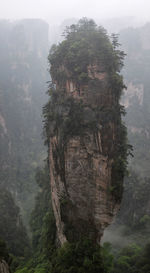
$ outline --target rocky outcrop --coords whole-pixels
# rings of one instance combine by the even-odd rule
[[[46,124],[49,147],[49,160],[52,202],[56,223],[58,240],[61,245],[66,241],[76,241],[83,237],[87,237],[99,243],[104,230],[111,222],[119,207],[122,194],[122,187],[124,172],[126,161],[126,136],[125,129],[121,122],[121,116],[119,100],[120,96],[118,90],[123,88],[122,80],[120,77],[120,86],[118,87],[104,64],[97,61],[88,63],[77,79],[76,72],[80,70],[80,66],[75,70],[69,70],[65,61],[61,63],[60,58],[56,68],[53,62],[51,67],[52,77],[55,86],[51,88],[51,99],[45,108]],[[75,49],[75,43],[71,48]],[[60,81],[60,76],[64,78]],[[116,75],[115,79],[120,76]]]
[[[0,273],[10,273],[9,267],[7,263],[6,264],[5,260],[1,260],[0,263]]]
[[[58,238],[62,245],[67,240],[71,241],[76,240],[81,236],[90,236],[94,241],[99,242],[104,230],[111,222],[119,207],[120,199],[116,199],[113,190],[116,189],[117,181],[113,182],[113,166],[115,158],[115,151],[118,139],[117,133],[118,127],[114,120],[107,113],[102,117],[101,122],[96,122],[97,130],[93,129],[91,133],[85,123],[94,115],[94,110],[90,107],[111,107],[111,111],[116,104],[116,99],[109,89],[107,83],[106,76],[101,79],[101,89],[93,95],[90,91],[88,86],[80,86],[80,90],[68,80],[66,83],[66,92],[63,99],[73,97],[75,102],[84,101],[83,112],[84,110],[84,137],[82,134],[77,136],[70,137],[64,145],[63,149],[59,152],[60,146],[60,134],[50,137],[50,148],[49,153],[50,171],[51,185],[52,201],[56,222]],[[63,118],[67,118],[68,114],[64,111]],[[68,86],[74,86],[74,88],[68,88]],[[122,188],[122,180],[121,185]]]
[[[53,152],[58,145],[57,140],[51,138],[50,153],[50,164],[51,182],[52,200],[59,239],[62,245],[68,237],[71,241],[73,238],[77,240],[79,235],[88,235],[98,242],[99,242],[105,228],[107,226],[111,223],[113,217],[116,213],[120,205],[115,201],[111,192],[111,187],[112,183],[111,179],[112,161],[100,151],[98,143],[96,143],[93,135],[87,135],[84,140],[79,137],[70,140],[67,146],[65,154],[65,185],[61,178],[57,173],[55,168],[55,164],[53,156]]]

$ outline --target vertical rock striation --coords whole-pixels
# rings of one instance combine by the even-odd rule
[[[66,241],[76,241],[80,238],[84,237],[88,237],[94,241],[99,243],[104,230],[111,222],[119,207],[122,194],[122,187],[124,174],[127,162],[127,152],[126,129],[121,120],[121,112],[123,112],[123,108],[119,103],[121,92],[124,87],[122,79],[119,73],[121,68],[124,54],[117,49],[117,41],[115,36],[112,45],[104,29],[96,26],[94,22],[84,19],[79,22],[79,24],[71,26],[66,35],[66,40],[62,42],[59,46],[53,47],[49,56],[49,60],[51,64],[51,74],[53,83],[50,87],[50,99],[44,109],[45,125],[49,150],[50,177],[51,183],[52,204],[56,221],[58,239],[61,245]]]
[[[5,260],[1,260],[0,263],[0,273],[10,273],[9,267],[7,263],[6,264]]]

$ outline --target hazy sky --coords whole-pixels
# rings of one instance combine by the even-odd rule
[[[150,0],[0,0],[0,18],[14,19],[29,18],[40,18],[44,19],[48,21],[52,24],[56,24],[61,22],[66,18],[70,18],[74,17],[79,18],[83,17],[98,18],[104,19],[105,18],[109,18],[127,16],[135,16],[146,20],[150,20]]]

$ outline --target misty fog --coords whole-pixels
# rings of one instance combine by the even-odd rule
[[[0,7],[0,19],[9,19],[13,20],[27,18],[40,18],[46,20],[50,25],[59,24],[64,20],[68,18],[75,18],[79,19],[83,17],[93,18],[95,20],[99,22],[102,20],[117,18],[128,17],[136,18],[138,22],[148,21],[150,18],[149,12],[150,4],[148,0],[125,0],[122,1],[118,0],[96,0],[92,1],[88,0],[58,0],[54,1],[42,0],[32,0],[28,1],[22,0],[15,0],[11,1],[7,0],[3,1],[1,0]]]
[[[150,0],[144,0],[49,0],[0,0],[0,167],[0,273],[143,273],[150,273],[150,125]]]

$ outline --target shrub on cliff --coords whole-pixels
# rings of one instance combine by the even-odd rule
[[[50,272],[57,273],[107,273],[110,268],[112,267],[112,263],[113,261],[111,259],[106,261],[106,257],[104,255],[104,249],[102,249],[99,245],[95,245],[92,241],[83,238],[83,239],[76,243],[68,243],[64,244],[64,246],[57,250],[52,259],[52,271]],[[107,257],[111,255],[107,252]]]

